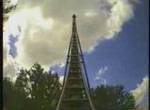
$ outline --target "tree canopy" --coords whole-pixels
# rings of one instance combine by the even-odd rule
[[[62,86],[59,81],[59,77],[57,74],[53,74],[50,72],[45,72],[43,68],[42,68],[40,64],[34,64],[29,70],[25,69],[21,69],[18,76],[16,80],[13,84],[8,78],[4,78],[3,81],[3,109],[6,110],[55,110],[56,108],[62,87]],[[92,89],[92,93],[94,104],[96,108],[96,110],[134,110],[135,102],[134,98],[131,94],[124,90],[123,86],[105,86],[101,85],[103,86],[99,86],[96,88]]]
[[[134,98],[131,93],[128,93],[128,92],[124,90],[123,86],[102,86],[104,85],[97,87],[94,91],[94,97],[93,95],[95,104],[97,110],[134,110],[135,106],[135,102]]]
[[[58,98],[60,93],[61,85],[59,82],[59,78],[57,74],[52,74],[44,71],[44,69],[38,64],[34,64],[31,68],[30,70],[23,69],[21,70],[20,71],[19,75],[16,80],[14,84],[9,80],[5,78],[4,78],[3,82],[3,86],[4,108],[6,108],[6,110],[35,110],[33,109],[40,110],[54,110],[56,106]]]

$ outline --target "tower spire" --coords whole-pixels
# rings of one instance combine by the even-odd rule
[[[75,33],[77,33],[77,32],[76,19],[76,15],[74,13],[72,17],[73,18],[72,27],[72,31],[73,35]]]
[[[71,17],[73,17],[72,29],[72,33],[71,40],[69,46],[69,48],[67,58],[65,70],[65,74],[64,79],[62,92],[58,102],[56,110],[95,110],[91,99],[89,82],[88,79],[86,70],[81,47],[77,31],[76,20],[76,16],[75,14]]]

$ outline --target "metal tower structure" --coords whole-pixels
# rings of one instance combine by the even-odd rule
[[[69,48],[66,62],[65,73],[63,84],[62,92],[58,102],[56,110],[95,110],[93,105],[90,93],[90,87],[87,75],[85,64],[84,60],[80,43],[77,31],[76,20],[76,15],[73,15],[72,30],[72,34],[69,46]]]

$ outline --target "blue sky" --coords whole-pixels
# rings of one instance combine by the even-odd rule
[[[105,74],[101,75],[105,80],[106,78],[107,84],[115,84],[113,85],[119,84],[124,85],[127,90],[131,90],[135,88],[136,88],[137,84],[141,82],[143,78],[144,77],[149,74],[148,69],[148,47],[149,43],[148,26],[148,2],[147,0],[143,0],[141,3],[137,4],[137,5],[134,12],[135,14],[133,18],[126,23],[123,27],[121,32],[117,35],[115,39],[106,40],[101,43],[96,47],[95,51],[91,54],[85,54],[85,58],[87,63],[87,69],[90,77],[88,78],[93,79],[95,73],[102,67],[106,66],[109,68],[108,69]],[[91,83],[91,85],[96,85],[93,83]],[[91,82],[93,82],[92,79]]]

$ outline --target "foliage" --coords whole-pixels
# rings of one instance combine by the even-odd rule
[[[34,64],[30,70],[28,70],[24,69],[20,70],[19,76],[17,78],[15,84],[13,84],[8,80],[5,79],[3,80],[4,84],[4,108],[6,108],[6,110],[26,110],[24,109],[33,110],[33,109],[40,110],[54,110],[56,106],[59,94],[60,94],[60,90],[61,86],[58,80],[60,80],[59,79],[58,75],[54,74],[56,75],[49,74],[43,70],[39,64]],[[13,105],[14,107],[10,106]]]
[[[97,110],[134,110],[135,105],[135,101],[134,98],[131,93],[126,92],[122,86],[102,86],[104,85],[97,87],[94,92],[95,105]]]
[[[38,64],[34,64],[29,70],[25,69],[21,69],[15,83],[12,83],[8,78],[4,78],[3,81],[3,109],[6,110],[55,110],[60,94],[62,86],[59,82],[59,78],[57,74],[52,74],[44,71],[44,69]],[[134,98],[131,94],[124,90],[125,89],[121,86],[98,86],[97,88],[93,89],[92,88],[92,93],[93,99],[96,109],[97,110],[134,110],[135,102]]]

